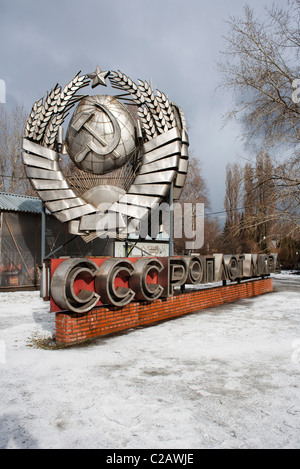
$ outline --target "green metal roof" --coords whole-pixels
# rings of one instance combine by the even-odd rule
[[[15,211],[35,213],[42,213],[42,202],[40,198],[36,197],[29,196],[16,194],[11,194],[3,192],[0,192],[0,211]]]

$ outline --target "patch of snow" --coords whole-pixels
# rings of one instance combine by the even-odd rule
[[[85,346],[47,350],[33,346],[35,339],[50,338],[54,333],[54,315],[49,313],[49,303],[43,301],[37,292],[0,293],[0,375],[1,389],[0,412],[0,448],[118,448],[122,449],[155,448],[300,448],[300,396],[299,392],[300,358],[300,276],[284,273],[273,275],[276,292],[208,309],[151,327],[135,329],[123,334],[99,339]]]

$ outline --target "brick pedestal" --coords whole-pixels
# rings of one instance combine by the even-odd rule
[[[123,308],[109,307],[101,307],[95,308],[84,314],[78,314],[69,312],[65,313],[56,313],[56,340],[57,344],[71,345],[101,336],[110,334],[139,326],[143,326],[191,313],[214,306],[218,306],[227,303],[240,299],[247,298],[273,291],[273,282],[271,278],[267,278],[243,282],[238,284],[234,284],[178,294],[172,297],[165,299],[159,299],[151,303],[132,302]]]

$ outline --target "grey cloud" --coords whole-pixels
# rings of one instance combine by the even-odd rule
[[[222,115],[230,104],[230,98],[214,92],[219,79],[215,65],[222,47],[228,15],[239,15],[244,4],[238,0],[213,0],[209,2],[202,0],[153,0],[149,2],[145,0],[78,1],[56,0],[45,2],[34,0],[2,0],[0,7],[0,79],[5,80],[8,96],[30,111],[33,102],[41,97],[57,83],[64,85],[80,70],[84,73],[92,72],[97,64],[104,70],[122,70],[134,80],[152,78],[154,86],[165,92],[171,100],[182,106],[190,126],[190,146],[194,153],[203,163],[203,171],[210,191],[213,209],[218,210],[223,209],[224,187],[224,162],[232,161],[241,148],[232,128],[220,130]],[[252,0],[250,5],[262,12],[263,7],[259,0]],[[267,0],[263,3],[271,5],[273,0]]]

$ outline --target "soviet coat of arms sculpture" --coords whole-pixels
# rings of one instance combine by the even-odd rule
[[[103,71],[97,66],[95,72],[85,75],[78,74],[63,88],[58,85],[43,98],[35,102],[26,124],[23,141],[23,160],[28,178],[47,209],[60,221],[68,224],[68,232],[85,237],[98,234],[104,231],[107,226],[120,237],[125,237],[137,228],[138,223],[148,215],[150,210],[157,206],[167,198],[172,183],[174,201],[179,199],[186,177],[188,166],[188,138],[184,114],[180,107],[170,101],[164,93],[156,89],[156,95],[147,82],[138,80],[138,85],[120,71]],[[111,185],[97,184],[85,191],[78,191],[71,186],[60,165],[61,153],[67,153],[77,168],[85,173],[96,175],[111,173],[122,167],[126,169],[123,174],[129,174],[122,188]],[[94,88],[99,85],[105,86],[108,78],[113,89],[117,89],[119,93],[113,96],[105,95],[80,95],[78,91],[90,85]],[[64,139],[62,127],[68,114],[76,105]],[[137,109],[136,119],[125,104],[135,105]],[[115,220],[115,225],[111,226],[111,219]]]

